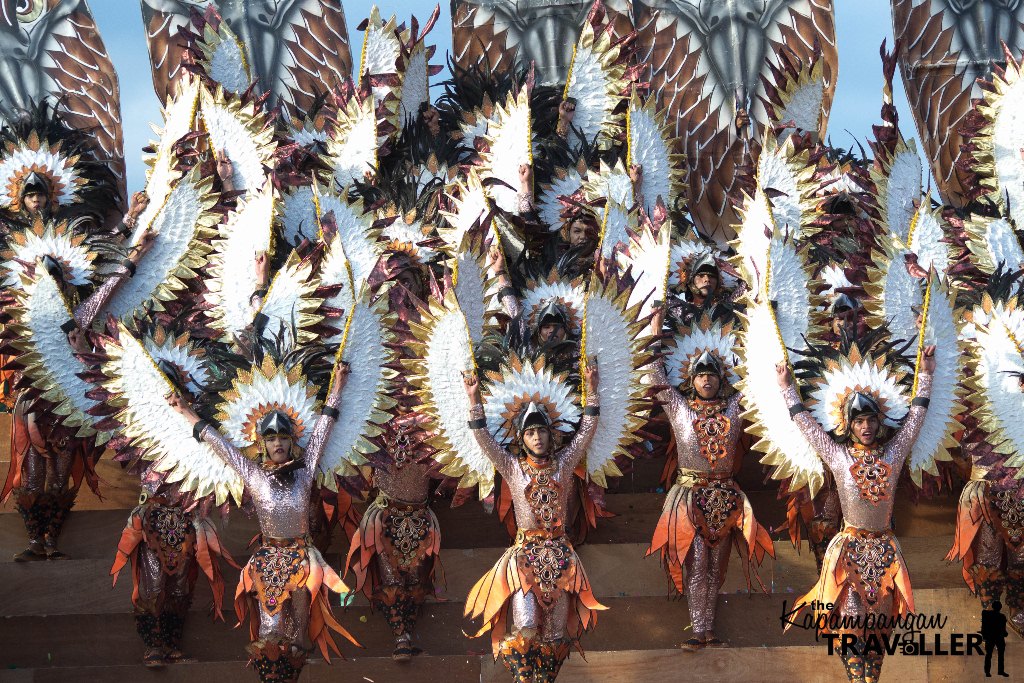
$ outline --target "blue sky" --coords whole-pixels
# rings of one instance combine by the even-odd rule
[[[842,147],[850,147],[852,142],[847,130],[863,142],[871,132],[871,125],[877,122],[881,100],[881,65],[877,50],[884,38],[892,46],[892,25],[889,0],[835,0],[839,53],[839,79],[828,131],[833,143]],[[130,191],[140,189],[144,183],[144,170],[139,151],[153,136],[149,123],[161,123],[159,104],[152,88],[140,3],[136,0],[93,0],[90,4],[105,43],[119,75]],[[441,17],[427,41],[439,47],[434,62],[444,64],[444,56],[451,46],[449,1],[441,2]],[[383,15],[397,14],[400,21],[414,13],[424,21],[433,7],[424,1],[385,1],[377,3]],[[369,13],[373,3],[366,0],[343,0],[353,46],[361,45],[361,33],[354,29]],[[898,73],[894,87],[903,132],[908,137],[917,137]]]

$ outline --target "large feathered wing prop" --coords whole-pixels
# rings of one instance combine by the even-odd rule
[[[627,168],[635,163],[643,168],[643,184],[644,210],[651,216],[659,198],[666,207],[675,207],[677,200],[685,195],[686,187],[685,158],[677,152],[682,143],[666,120],[665,112],[656,110],[656,101],[653,97],[643,100],[634,89],[626,116],[627,142]]]
[[[259,318],[262,337],[269,340],[280,339],[287,348],[306,345],[315,342],[317,338],[315,326],[325,318],[318,312],[325,299],[316,295],[321,282],[313,273],[313,264],[310,258],[301,259],[297,252],[293,251],[283,266],[274,274],[260,308],[254,319]]]
[[[747,293],[751,299],[746,310],[740,346],[741,355],[739,388],[743,393],[744,418],[752,423],[751,431],[759,439],[753,448],[764,453],[763,463],[773,467],[772,478],[789,479],[791,491],[808,485],[811,495],[815,494],[824,482],[823,465],[817,454],[792,420],[778,389],[775,368],[778,363],[790,363],[788,348],[800,348],[813,333],[810,312],[809,274],[801,253],[796,250],[794,243],[776,231],[764,260],[765,265],[763,286],[756,296]]]
[[[0,21],[0,122],[17,120],[21,112],[30,112],[37,103],[49,100],[54,102],[71,127],[91,134],[97,142],[96,159],[108,165],[118,179],[121,197],[125,192],[125,173],[119,89],[117,74],[105,48],[86,0],[65,0],[61,2],[46,2],[42,0],[4,1]]]
[[[894,36],[901,46],[899,57],[904,86],[924,149],[944,202],[960,208],[970,200],[970,190],[962,185],[957,169],[965,166],[962,149],[964,140],[962,133],[974,99],[982,95],[977,79],[989,79],[994,66],[1008,66],[1002,47],[1004,42],[1016,56],[1024,47],[1024,4],[1002,2],[966,3],[956,0],[892,0]]]
[[[493,491],[495,468],[478,444],[467,424],[471,405],[463,386],[463,372],[473,370],[473,352],[467,321],[450,289],[442,302],[431,301],[429,310],[418,323],[410,322],[410,329],[415,337],[413,359],[405,361],[410,373],[409,379],[422,403],[422,409],[430,419],[430,429],[434,435],[429,442],[438,450],[435,457],[443,466],[442,473],[458,479],[459,488],[479,487],[479,497],[484,498]]]
[[[211,307],[210,315],[212,325],[218,332],[222,341],[230,343],[252,322],[256,312],[251,303],[251,298],[258,285],[254,264],[255,255],[262,252],[270,255],[277,201],[274,189],[269,179],[262,188],[240,204],[218,227],[219,234],[213,243],[213,250],[209,262],[206,298]]]
[[[648,65],[641,77],[650,81],[652,94],[667,111],[667,119],[677,121],[677,133],[683,137],[689,169],[689,205],[699,230],[721,243],[733,237],[732,225],[737,222],[729,201],[737,187],[737,166],[743,162],[745,144],[735,124],[737,109],[745,109],[754,128],[744,132],[756,160],[756,147],[766,126],[771,125],[766,84],[778,83],[789,61],[813,72],[814,63],[821,59],[819,134],[824,137],[838,70],[832,0],[769,0],[752,4],[738,0],[723,0],[711,3],[698,0],[633,0],[640,63]]]
[[[150,226],[156,236],[152,245],[139,262],[135,276],[123,283],[108,303],[104,311],[120,319],[138,314],[147,309],[158,311],[164,310],[166,304],[177,299],[179,293],[186,289],[206,265],[211,248],[209,242],[217,233],[215,227],[221,218],[212,210],[218,200],[212,190],[212,178],[202,178],[197,166],[188,175],[177,180],[166,195],[162,204],[148,225],[139,225],[132,235],[132,242],[136,242],[145,228]]]
[[[77,287],[88,285],[94,276],[95,270],[94,261],[96,254],[89,249],[85,233],[76,233],[67,222],[43,222],[39,220],[29,229],[14,233],[10,236],[7,251],[0,253],[2,277],[0,284],[6,287],[17,288],[22,287],[22,277],[28,270],[29,266],[44,256],[50,256],[60,264],[69,282]]]
[[[391,330],[395,323],[394,316],[388,312],[387,296],[380,296],[375,300],[371,298],[369,288],[364,288],[359,300],[348,310],[337,355],[349,362],[350,372],[343,391],[339,410],[341,417],[332,432],[320,462],[318,475],[322,484],[332,489],[337,488],[337,477],[353,476],[358,473],[357,467],[366,464],[368,457],[380,450],[371,440],[383,433],[381,427],[391,417],[387,411],[395,406],[394,400],[390,398],[391,384],[396,375],[390,365],[396,357],[393,348],[394,336]]]
[[[258,85],[258,93],[270,93],[269,107],[282,106],[289,114],[309,110],[317,96],[338,87],[350,77],[352,64],[348,32],[342,3],[328,0],[290,0],[286,2],[264,3],[188,0],[142,0],[142,10],[152,67],[153,86],[159,98],[165,99],[183,73],[182,60],[184,50],[198,47],[190,43],[191,33],[180,33],[191,25],[191,12],[215,9],[218,22],[236,38],[238,52],[246,57],[246,69]]]
[[[631,238],[628,255],[620,255],[620,270],[630,269],[634,283],[628,302],[630,306],[640,305],[639,313],[640,317],[647,317],[651,312],[656,302],[665,302],[668,283],[672,248],[670,222],[666,221],[657,231],[647,225],[641,228],[639,236]]]
[[[930,402],[918,437],[907,460],[907,467],[914,482],[921,487],[923,473],[939,476],[936,462],[952,460],[949,450],[957,445],[952,433],[960,426],[957,418],[963,409],[961,386],[964,350],[960,341],[957,321],[963,317],[956,309],[956,292],[933,274],[928,283],[922,310],[923,338],[919,339],[919,350],[928,345],[936,345],[936,368],[933,374]]]
[[[226,96],[222,88],[218,87],[214,93],[203,87],[201,94],[201,114],[203,126],[209,136],[211,146],[216,152],[225,152],[233,167],[233,187],[247,195],[259,191],[264,185],[276,146],[273,140],[273,128],[269,126],[265,115],[256,110],[254,103],[246,103],[232,96]]]
[[[481,154],[482,165],[479,171],[482,178],[491,178],[502,181],[491,186],[490,194],[501,209],[508,212],[518,212],[519,168],[523,164],[532,165],[533,153],[533,135],[531,127],[531,111],[527,89],[524,85],[517,94],[510,94],[504,104],[498,103],[489,124],[487,133],[483,136],[488,150]]]
[[[327,161],[333,171],[334,180],[338,187],[343,188],[357,181],[363,181],[367,172],[376,172],[378,155],[379,131],[373,96],[354,91],[339,107],[333,129],[327,143]]]
[[[1006,458],[1005,466],[1019,468],[1024,473],[1024,397],[1020,379],[1024,371],[1024,353],[1020,341],[1024,336],[1024,312],[1015,298],[1007,302],[994,303],[990,300],[984,301],[984,308],[975,312],[975,319],[988,319],[988,324],[978,329],[976,339],[971,342],[970,350],[975,372],[968,382],[975,393],[970,397],[973,404],[982,407],[977,413],[994,449]]]
[[[128,443],[123,450],[131,451],[127,456],[133,460],[139,457],[154,463],[153,468],[162,473],[166,482],[176,484],[181,493],[190,493],[198,498],[212,496],[218,506],[230,500],[239,506],[242,502],[243,483],[236,473],[221,460],[208,445],[194,440],[191,426],[186,419],[167,404],[165,396],[175,388],[157,366],[157,360],[166,359],[179,364],[183,361],[160,346],[139,340],[124,325],[117,323],[109,336],[101,337],[101,351],[105,357],[100,367],[103,376],[102,389],[107,394],[105,403],[116,410],[112,418],[121,426],[121,433]]]
[[[37,399],[46,410],[38,410],[37,419],[49,419],[55,424],[70,429],[79,438],[95,438],[97,445],[103,445],[112,435],[98,427],[99,419],[90,413],[98,403],[89,397],[91,386],[80,377],[88,368],[76,355],[62,326],[73,320],[73,314],[57,282],[43,267],[36,267],[33,273],[23,273],[21,286],[7,288],[2,308],[4,321],[0,336],[11,355],[17,356],[12,367],[21,371],[20,387],[27,390],[25,397]]]
[[[380,238],[381,232],[372,211],[364,211],[360,200],[349,197],[347,192],[338,193],[326,192],[319,186],[314,183],[314,191],[316,212],[314,216],[318,224],[330,216],[339,242],[342,246],[351,271],[354,291],[358,291],[367,280],[384,249],[384,244]],[[333,281],[325,284],[337,284]]]
[[[577,103],[572,125],[578,134],[570,136],[569,146],[576,148],[586,144],[606,148],[620,136],[624,117],[621,105],[630,90],[630,79],[627,70],[632,51],[627,48],[630,42],[615,41],[613,25],[604,23],[604,12],[599,3],[595,4],[584,23],[574,48],[562,99],[572,98]]]
[[[596,362],[600,373],[598,392],[601,415],[586,457],[586,471],[594,483],[607,488],[607,476],[622,476],[617,462],[632,457],[629,448],[643,438],[640,433],[648,414],[647,386],[643,384],[644,368],[650,361],[642,334],[646,320],[639,316],[639,305],[628,306],[630,292],[613,281],[602,286],[595,278],[585,300],[581,346],[581,363]]]
[[[489,275],[486,263],[486,245],[482,234],[466,235],[463,246],[453,260],[452,277],[456,298],[466,318],[472,343],[479,344],[483,339],[486,333],[496,328],[495,316],[500,310],[497,281]]]

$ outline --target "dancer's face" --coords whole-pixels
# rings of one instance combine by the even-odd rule
[[[575,221],[570,225],[568,234],[570,246],[575,247],[582,245],[587,240],[587,225],[581,221]]]
[[[721,380],[717,374],[697,374],[692,383],[699,397],[703,399],[708,400],[715,398],[719,393],[721,386]]]
[[[416,275],[410,268],[401,272],[397,277],[397,281],[410,292],[422,300],[422,289],[419,278]]]
[[[706,298],[714,294],[717,290],[719,282],[718,276],[710,272],[700,272],[694,278],[693,287],[699,295]]]
[[[289,461],[291,457],[292,439],[290,436],[281,434],[271,434],[264,437],[264,442],[267,454],[271,461],[276,464],[283,464]]]
[[[541,343],[545,344],[549,343],[559,343],[565,339],[566,335],[565,329],[561,324],[553,323],[540,326],[538,333]]]
[[[24,197],[23,202],[25,209],[30,212],[35,212],[43,210],[46,206],[47,202],[47,198],[45,194],[41,193],[31,193]]]
[[[832,320],[832,333],[837,336],[841,336],[844,330],[849,334],[852,330],[852,321],[849,315],[845,314],[836,314]]]
[[[524,431],[523,438],[524,444],[531,454],[538,456],[542,456],[547,455],[550,445],[550,432],[548,428],[544,427],[530,427]]]
[[[875,443],[880,427],[880,421],[876,415],[862,415],[853,419],[851,423],[851,432],[855,441],[865,446],[871,446]]]

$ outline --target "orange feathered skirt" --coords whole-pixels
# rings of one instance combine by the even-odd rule
[[[352,539],[346,563],[345,575],[352,571],[356,580],[355,590],[372,599],[374,593],[383,583],[376,563],[377,558],[389,565],[395,572],[426,580],[426,585],[420,580],[420,585],[426,593],[433,594],[436,575],[439,569],[443,575],[439,555],[441,540],[440,525],[433,511],[425,504],[406,504],[391,500],[381,494],[366,511]]]
[[[259,546],[242,570],[235,596],[235,611],[241,625],[249,616],[250,638],[255,642],[259,637],[259,610],[271,615],[276,615],[290,598],[293,591],[304,588],[309,591],[311,598],[308,631],[309,639],[320,651],[325,660],[330,662],[330,652],[342,656],[331,630],[340,635],[355,645],[361,647],[354,637],[336,621],[332,614],[328,600],[328,589],[339,594],[348,593],[349,589],[324,559],[308,538],[278,539],[263,537]]]
[[[500,645],[506,634],[511,599],[518,591],[525,595],[532,592],[542,607],[549,604],[564,591],[570,598],[566,631],[571,639],[576,640],[596,625],[597,611],[607,609],[597,601],[580,559],[561,528],[552,532],[544,530],[519,530],[515,543],[473,587],[467,599],[465,615],[473,620],[482,618],[483,626],[471,637],[478,637],[491,630],[493,656],[498,657]]]
[[[662,563],[678,593],[684,592],[683,565],[697,534],[713,545],[734,538],[745,550],[744,570],[748,580],[751,572],[757,577],[756,569],[767,555],[774,557],[774,547],[768,532],[755,518],[748,499],[731,478],[712,479],[708,475],[681,469],[676,484],[669,490],[646,557],[660,551]]]
[[[163,574],[175,576],[187,571],[193,574],[189,579],[190,584],[194,582],[200,568],[210,583],[213,595],[215,619],[223,619],[224,582],[219,559],[223,558],[228,564],[237,569],[238,565],[222,545],[215,528],[209,520],[195,520],[178,506],[170,506],[151,500],[136,507],[131,514],[119,542],[115,559],[110,571],[114,585],[122,569],[130,562],[132,567],[133,585],[132,603],[140,608],[140,567],[138,561],[140,547],[143,542],[157,553]]]
[[[896,618],[911,614],[915,611],[910,579],[898,540],[890,530],[870,531],[848,526],[834,538],[828,547],[819,579],[813,588],[796,602],[798,615],[810,609],[819,631],[829,633],[854,632],[854,629],[834,626],[842,622],[842,609],[848,594],[854,591],[858,596],[867,616]],[[796,618],[786,625],[787,631]],[[831,604],[833,609],[824,609]],[[880,630],[866,629],[870,632]]]

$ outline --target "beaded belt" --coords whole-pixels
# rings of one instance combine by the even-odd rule
[[[392,498],[383,492],[379,493],[373,504],[382,509],[395,508],[399,510],[410,512],[422,509],[427,506],[427,501],[426,497],[422,502],[408,502]]]
[[[731,481],[733,477],[732,473],[720,472],[708,472],[686,468],[679,468],[677,474],[676,484],[684,486],[693,486],[694,484],[705,485],[712,481]]]
[[[287,547],[296,546],[305,547],[312,544],[308,535],[290,538],[276,538],[264,535],[261,538],[261,544],[277,547]]]
[[[893,536],[894,532],[890,529],[874,530],[864,529],[850,525],[848,525],[844,528],[843,533],[862,538],[880,538]]]
[[[524,543],[526,540],[541,539],[557,539],[565,536],[565,532],[563,526],[558,526],[551,530],[539,529],[518,529],[515,541],[517,545]]]

